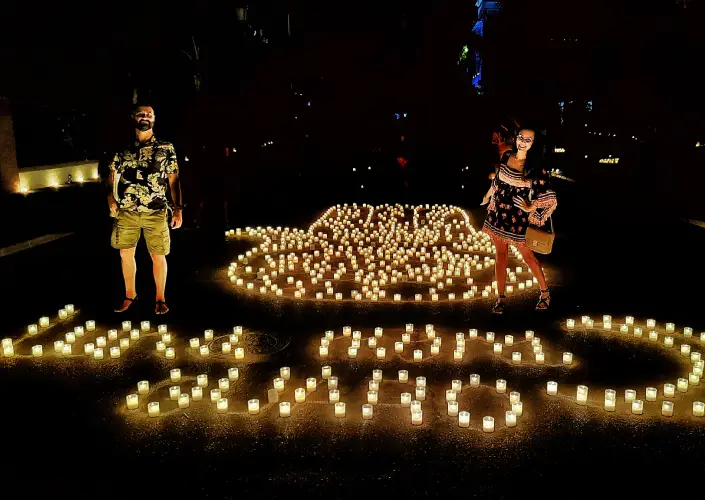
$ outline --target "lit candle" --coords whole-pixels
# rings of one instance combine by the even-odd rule
[[[664,339],[664,345],[667,347],[673,347],[674,343],[674,338],[671,336],[666,336]]]
[[[151,417],[158,417],[160,414],[160,403],[158,402],[149,402],[148,405],[148,416]]]
[[[192,349],[196,349],[199,348],[200,344],[200,342],[199,338],[191,338],[189,342],[190,346]]]
[[[676,388],[674,384],[673,384],[668,383],[664,384],[664,397],[674,397]]]
[[[233,329],[233,334],[237,335],[241,335],[243,332],[243,327],[241,326],[234,326]]]
[[[463,381],[455,379],[457,380],[452,380],[451,387],[452,390],[458,393],[462,392],[462,382]]]
[[[74,332],[69,332],[65,334],[65,342],[69,344],[73,344],[74,343],[76,338]]]
[[[506,380],[500,379],[499,378],[496,382],[496,391],[501,394],[505,393],[507,385]]]
[[[332,370],[331,366],[329,366],[325,365],[327,366],[322,366],[321,370],[322,376],[323,379],[327,379],[331,376]]]
[[[214,332],[212,329],[208,329],[204,331],[204,340],[207,341],[212,341],[214,336]]]
[[[643,331],[641,327],[635,327],[633,332],[633,336],[637,338],[641,338],[642,337],[642,333]]]
[[[558,383],[554,381],[551,381],[547,382],[547,391],[548,395],[557,395],[558,387]]]
[[[218,379],[218,385],[221,392],[227,392],[230,388],[230,382],[228,378],[222,378]]]
[[[248,400],[248,413],[252,415],[258,414],[260,409],[259,400],[257,399],[252,399]]]
[[[290,417],[291,413],[291,406],[290,402],[280,402],[279,405],[279,416],[283,418],[285,418]]]
[[[503,346],[501,343],[494,343],[494,345],[493,350],[494,354],[498,354],[501,355]]]
[[[628,333],[628,328],[629,328],[627,324],[624,324],[620,325],[620,333],[624,334]]]
[[[563,355],[563,364],[568,365],[572,364],[573,358],[573,354],[569,352],[564,352]]]
[[[403,344],[410,344],[410,334],[406,333],[405,333],[403,334],[402,335],[402,340]]]
[[[368,340],[368,347],[371,348],[375,348],[377,345],[377,338],[375,337],[369,337]]]
[[[282,392],[285,390],[285,386],[284,379],[279,377],[273,380],[273,385],[274,389],[278,392]]]
[[[405,392],[400,394],[400,402],[402,407],[409,407],[411,403],[411,399],[412,397],[411,393]]]
[[[636,400],[636,391],[634,390],[629,389],[625,390],[624,398],[625,402],[630,403]]]
[[[295,402],[300,403],[305,401],[306,397],[306,390],[303,388],[297,388],[295,391]]]
[[[221,393],[220,389],[215,388],[210,390],[210,398],[211,402],[217,402],[217,400],[221,398]]]
[[[353,339],[357,340],[361,340],[361,331],[353,331],[352,336]]]
[[[66,311],[68,315],[73,315],[75,311],[75,308],[73,304],[68,304],[64,306],[64,308]]]
[[[422,350],[414,350],[414,361],[420,361],[423,359],[423,355]]]
[[[36,345],[32,346],[32,353],[33,357],[42,357],[43,355],[43,349],[42,345]]]
[[[646,390],[646,395],[645,397],[646,401],[656,401],[657,395],[657,389],[653,387],[647,387]]]
[[[232,346],[230,342],[223,342],[221,345],[221,350],[223,354],[228,354],[231,352],[232,348]]]
[[[687,392],[689,383],[688,379],[683,378],[679,378],[677,382],[677,390],[680,392]]]
[[[407,383],[408,381],[408,371],[406,370],[399,370],[398,373],[398,381],[401,383]]]
[[[141,329],[143,332],[147,332],[150,330],[151,326],[149,321],[142,321],[141,324]]]
[[[192,387],[191,391],[192,395],[192,400],[194,401],[198,401],[202,400],[203,395],[203,391],[202,387],[198,386],[194,386],[196,387]]]
[[[573,319],[568,319],[567,322],[567,329],[572,330],[574,329],[575,325],[575,320]]]
[[[359,349],[361,345],[361,340],[359,339],[352,339],[351,346],[357,348],[355,349]]]
[[[350,326],[344,326],[343,329],[343,335],[347,337],[348,336],[350,336],[352,331]]]
[[[643,412],[643,401],[641,400],[633,400],[632,403],[631,410],[633,414],[641,415]]]
[[[525,339],[529,341],[532,341],[534,337],[534,331],[528,330],[525,333]]]
[[[433,344],[435,345],[431,345],[430,349],[430,353],[432,356],[436,356],[440,354],[440,349],[439,345]]]
[[[478,333],[477,329],[470,329],[469,332],[469,338],[477,338],[478,334]]]
[[[338,377],[334,376],[332,376],[328,378],[328,389],[337,389],[338,387]]]
[[[179,386],[172,386],[169,388],[169,392],[170,400],[178,400],[179,397],[181,393],[180,388]]]
[[[512,404],[516,402],[519,402],[521,397],[520,393],[515,391],[511,391],[513,392],[510,392],[510,403]]]
[[[654,342],[658,340],[658,332],[652,330],[652,331],[649,332],[649,337],[648,335],[649,341],[650,341]]]
[[[88,343],[84,344],[84,353],[87,355],[92,355],[94,351],[94,344],[92,343]]]
[[[244,348],[240,347],[237,347],[235,350],[235,359],[244,359],[245,353]]]
[[[517,424],[517,415],[512,411],[506,411],[505,414],[505,422],[507,427],[515,427]]]
[[[505,345],[508,346],[513,346],[514,341],[514,337],[511,335],[505,335]]]
[[[512,355],[512,362],[516,364],[522,363],[521,362],[522,357],[521,352],[513,352]]]
[[[31,336],[33,336],[37,334],[38,330],[38,326],[36,324],[32,324],[28,326],[28,334]]]
[[[651,329],[655,328],[656,323],[654,319],[647,319],[647,328]]]
[[[581,317],[581,321],[582,325],[587,325],[588,321],[590,320],[589,316],[584,315]]]
[[[579,385],[577,388],[576,400],[577,404],[582,405],[587,405],[588,387],[583,385]]]
[[[103,359],[104,355],[103,350],[102,348],[96,348],[94,351],[93,355],[94,359],[99,359],[97,360]]]
[[[123,321],[122,324],[122,330],[123,332],[127,332],[131,330],[131,321]]]
[[[290,379],[291,371],[290,367],[281,367],[280,370],[280,375],[285,381]],[[237,368],[234,368],[236,372],[237,374]],[[233,368],[232,368],[229,370],[233,370]],[[232,377],[231,380],[233,380]]]
[[[535,353],[535,360],[537,364],[544,364],[545,360],[545,357],[543,352],[537,352],[539,353]]]
[[[197,385],[200,387],[207,387],[208,385],[208,375],[206,374],[201,374],[197,375]]]
[[[455,349],[453,353],[453,359],[457,361],[462,360],[463,355],[463,351],[456,349]]]
[[[384,359],[386,355],[386,350],[384,347],[380,347],[376,349],[376,353],[377,359]]]
[[[450,416],[454,416],[452,417],[458,416],[459,406],[458,402],[455,400],[449,400],[447,403],[447,414]]]
[[[165,351],[165,355],[166,359],[175,359],[175,349],[172,347],[168,347]]]
[[[167,325],[163,324],[158,326],[158,332],[159,334],[163,334],[167,333],[168,329],[167,330]]]
[[[203,345],[199,347],[199,352],[201,357],[208,357],[209,355],[209,349],[207,345]]]
[[[228,407],[228,399],[226,398],[219,398],[216,403],[216,408],[218,413],[227,413]]]
[[[366,420],[372,419],[373,417],[373,406],[370,404],[363,404],[362,407],[362,418]]]
[[[680,349],[682,357],[683,356],[690,356],[691,348],[691,346],[687,344],[681,344],[681,349]]]
[[[62,350],[62,355],[68,356],[72,354],[72,345],[70,344],[65,344]],[[12,346],[8,347],[10,348],[6,348],[5,352],[5,356],[9,357],[14,355]]]
[[[306,388],[308,392],[312,392],[316,390],[317,384],[316,378],[307,378],[306,381]]]
[[[109,351],[110,353],[110,357],[114,359],[116,359],[120,357],[121,352],[120,347],[114,346],[115,347],[111,347]]]
[[[486,335],[486,339],[487,343],[492,343],[494,342],[495,336],[494,332],[487,332]]]
[[[340,395],[339,390],[335,389],[331,390],[329,390],[329,402],[331,403],[335,403],[339,402],[339,399]]]
[[[594,320],[592,319],[588,319],[587,324],[586,323],[587,328],[592,329],[594,326]]]
[[[616,405],[616,391],[611,389],[606,389],[604,399],[604,409],[607,411],[615,411]]]
[[[323,358],[327,357],[328,355],[328,346],[320,345],[319,348],[319,356]]]
[[[412,423],[414,425],[421,425],[423,421],[423,413],[421,409],[417,411],[411,413]]]
[[[108,330],[108,340],[111,341],[116,340],[118,337],[118,331],[115,329],[110,329],[112,330]]]
[[[612,327],[612,323],[610,322],[606,322],[608,323],[603,323],[603,329],[606,331],[610,331]]]
[[[137,409],[139,405],[139,399],[137,394],[130,394],[126,396],[126,401],[127,409],[132,410]]]
[[[456,391],[449,389],[450,390],[446,390],[446,401],[456,401],[457,399]]]
[[[59,319],[63,320],[67,318],[68,316],[68,314],[66,310],[65,309],[61,309],[58,311],[58,315]]]
[[[235,334],[230,334],[229,336],[229,340],[231,344],[235,344],[239,343],[239,336]]]
[[[421,401],[425,401],[426,389],[425,387],[416,387],[415,392],[416,400]]]
[[[484,417],[483,418],[483,431],[487,433],[491,433],[494,432],[494,428],[495,426],[494,422],[494,418],[490,416],[486,416]]]
[[[84,330],[84,327],[79,325],[79,326],[74,327],[74,332],[77,338],[78,337],[83,337],[86,330],[87,331],[95,331],[95,322],[88,321],[86,324],[86,328]]]
[[[148,394],[149,392],[149,382],[145,380],[137,382],[137,386],[138,394],[143,395]]]
[[[667,401],[663,401],[662,403],[662,407],[661,412],[663,416],[665,416],[669,417],[673,416],[674,410],[674,406],[673,402]]]
[[[684,327],[684,332],[683,332],[685,337],[688,338],[692,337],[693,329],[690,327]]]
[[[697,417],[701,417],[705,416],[705,402],[696,401],[694,402],[693,403],[693,411],[692,409],[693,416]]]
[[[690,386],[691,385],[699,385],[700,376],[697,374],[693,372],[689,374],[689,378],[688,378]]]
[[[42,328],[46,328],[48,327],[50,323],[49,321],[49,317],[41,317],[39,320],[39,326]]]
[[[350,346],[352,347],[348,347],[348,357],[351,358],[356,358],[357,354],[357,348]]]
[[[471,374],[470,377],[470,387],[475,388],[479,387],[480,385],[480,375],[476,374]]]
[[[130,344],[128,343],[130,342],[129,338],[121,338],[119,342],[119,348],[122,350],[126,350],[128,349]]]
[[[672,323],[666,323],[666,333],[673,333],[675,329],[675,325]]]
[[[701,359],[701,353],[699,352],[691,352],[691,362],[694,364],[700,361]]]

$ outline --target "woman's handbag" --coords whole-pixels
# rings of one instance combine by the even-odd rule
[[[551,254],[553,243],[555,238],[552,217],[549,217],[550,223],[550,232],[542,228],[534,226],[528,226],[526,233],[526,244],[529,249],[540,254]]]

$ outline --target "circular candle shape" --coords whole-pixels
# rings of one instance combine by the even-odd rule
[[[189,342],[190,346],[192,349],[196,349],[199,348],[200,344],[200,342],[199,338],[191,338]]]
[[[647,387],[646,390],[645,400],[648,401],[656,401],[657,397],[657,389],[653,387]]]
[[[521,362],[522,357],[521,352],[513,352],[512,355],[512,362],[515,364],[520,364]]]
[[[223,354],[227,354],[231,353],[232,349],[232,344],[229,342],[223,342],[221,345],[221,350]]]
[[[227,392],[230,388],[230,382],[228,378],[221,378],[219,379],[218,380],[218,386],[222,393],[223,392]]]
[[[66,356],[71,355],[72,353],[72,345],[70,344],[65,344],[62,350],[62,354]],[[10,357],[14,355],[13,349],[12,346],[10,347],[5,349],[4,355]]]
[[[460,393],[462,390],[462,381],[457,379],[451,381],[451,389],[456,392]]]
[[[420,361],[423,359],[423,355],[422,350],[414,350],[414,361]]]
[[[505,393],[507,385],[506,380],[501,379],[497,379],[499,380],[496,380],[496,391],[501,394]]]
[[[658,340],[658,332],[654,331],[650,331],[649,334],[649,341],[650,341],[654,342]]]
[[[666,336],[664,339],[664,345],[667,347],[673,347],[674,343],[674,338],[671,336]]]
[[[159,325],[158,326],[158,332],[159,334],[163,334],[167,333],[168,330],[167,325],[163,324]]]
[[[487,433],[491,433],[494,432],[495,425],[494,420],[494,418],[490,416],[487,416],[483,417],[483,431]]]
[[[353,331],[352,336],[353,339],[357,340],[361,340],[361,331]]]
[[[170,370],[170,380],[173,382],[180,382],[181,380],[181,371],[179,368],[175,368]]]
[[[107,346],[107,344],[106,337],[101,336],[96,338],[96,347],[102,348]]]
[[[165,355],[166,359],[175,359],[175,349],[172,347],[168,347],[165,351]]]
[[[478,333],[477,329],[470,329],[469,332],[469,338],[477,338]]]
[[[285,381],[290,379],[291,371],[290,367],[281,367],[280,370],[280,375]],[[237,368],[234,369],[237,370]],[[231,380],[233,380],[232,377]]]
[[[101,348],[96,348],[94,351],[93,355],[94,359],[103,359],[104,355],[103,349]]]
[[[36,324],[32,324],[28,326],[28,334],[31,336],[33,336],[37,334],[38,330],[38,326]]]
[[[108,330],[108,340],[116,340],[118,336],[118,331],[115,329],[110,329],[112,330]]]
[[[122,350],[126,350],[129,348],[130,344],[130,339],[128,338],[123,338],[119,340],[119,348]]]
[[[320,345],[319,348],[319,356],[323,358],[327,357],[328,355],[328,346]]]
[[[470,377],[470,387],[475,388],[479,387],[480,385],[480,375],[476,374],[471,374]]]
[[[201,357],[208,357],[209,355],[209,349],[207,345],[203,345],[199,347],[199,352]]]
[[[412,396],[411,393],[405,392],[400,394],[400,403],[402,407],[409,407],[411,403],[412,399],[411,400]]]
[[[426,392],[426,388],[424,387],[416,387],[415,392],[416,399],[419,401],[424,401],[425,399]]]
[[[533,340],[534,336],[534,331],[528,330],[525,333],[525,339],[531,341]]]
[[[666,323],[666,333],[673,333],[675,330],[675,325],[672,323]]]
[[[375,348],[377,345],[377,338],[375,337],[369,337],[368,340],[368,347],[371,348]]]
[[[43,346],[41,345],[36,345],[32,346],[32,353],[33,357],[42,357],[43,355]]]
[[[245,351],[244,353],[244,348],[240,347],[237,347],[235,350],[235,359],[244,359]]]
[[[228,399],[226,398],[219,398],[216,403],[216,408],[218,413],[227,413],[228,407]]]
[[[386,350],[384,347],[380,347],[376,349],[376,353],[377,359],[384,359],[386,355]]]
[[[456,393],[454,390],[450,389],[448,390],[446,390],[446,401],[456,401],[457,399]]]
[[[122,324],[122,330],[123,332],[127,332],[131,330],[132,326],[131,325],[131,321],[123,321]]]
[[[636,391],[634,390],[629,389],[625,390],[624,398],[625,402],[630,403],[636,400]]]
[[[466,411],[457,412],[457,407],[456,409],[456,413],[458,417],[458,423],[459,427],[465,428],[469,427],[470,423],[470,412]],[[450,412],[449,410],[449,414],[450,416]],[[456,404],[457,406],[457,401]]]
[[[568,365],[572,364],[573,358],[573,354],[569,352],[564,352],[563,355],[563,364]]]
[[[148,332],[150,329],[151,328],[150,321],[142,321],[141,324],[141,330],[144,332]]]
[[[137,386],[138,394],[143,395],[148,394],[149,390],[149,382],[145,380],[137,382]]]
[[[511,392],[510,393],[510,404],[512,404],[521,400],[521,395],[519,392],[513,391]]]
[[[83,337],[86,331],[95,331],[95,322],[93,321],[87,321],[85,330],[83,326],[77,326],[74,328],[74,332],[77,338],[78,337]]]
[[[407,383],[408,381],[408,371],[406,370],[399,370],[398,373],[398,381],[401,383]]]
[[[119,358],[121,353],[120,347],[111,347],[110,350],[110,357],[114,359]]]
[[[545,356],[543,352],[539,352],[535,353],[535,360],[537,364],[544,364],[545,360]]]
[[[149,402],[148,405],[148,416],[151,417],[158,417],[160,414],[160,403],[158,402]]]
[[[162,341],[157,341],[156,344],[156,350],[159,352],[164,352],[166,349],[166,344]]]
[[[426,387],[426,381],[427,383],[426,377],[420,376],[418,377],[416,377],[416,386],[419,387]]]
[[[325,381],[326,380],[329,378],[330,378],[332,370],[331,366],[329,366],[325,365],[327,366],[322,366],[321,373],[322,371],[322,377]]]
[[[208,329],[204,331],[204,339],[207,341],[212,341],[214,336],[214,332],[212,329]]]
[[[693,416],[697,417],[701,417],[705,416],[705,402],[695,401],[693,403],[692,410]]]
[[[550,395],[557,395],[558,387],[558,383],[554,381],[551,381],[547,382],[547,394]]]
[[[68,315],[73,315],[75,311],[75,309],[74,304],[68,304],[64,306],[64,308],[66,311]]]
[[[259,400],[257,399],[252,399],[248,400],[248,413],[252,415],[258,414],[260,409]]]
[[[221,398],[221,393],[220,389],[211,389],[210,394],[210,398],[211,402],[217,402],[217,400]]]
[[[607,411],[615,411],[616,407],[616,391],[611,389],[606,389],[604,397],[604,409]]]
[[[637,338],[641,338],[642,337],[642,333],[643,331],[641,327],[635,327],[633,331],[633,336]]]
[[[196,387],[192,387],[191,391],[192,395],[192,400],[194,401],[198,401],[202,400],[203,393],[203,389],[199,386],[194,386]]]
[[[459,405],[457,401],[455,400],[451,400],[447,402],[447,414],[450,416],[454,416],[452,417],[458,416],[459,409]]]
[[[337,389],[338,387],[338,377],[334,376],[332,376],[328,378],[328,389]]]
[[[517,417],[522,416],[523,412],[523,404],[520,400],[511,404],[512,410],[515,414]]]
[[[463,355],[463,351],[458,349],[455,349],[453,353],[453,359],[457,361],[462,360]]]
[[[277,392],[283,392],[285,389],[285,383],[283,378],[278,377],[273,379],[273,386],[276,391],[277,389]]]
[[[367,403],[362,405],[362,417],[364,420],[368,420],[373,418],[373,406]]]
[[[487,332],[486,335],[486,339],[487,343],[494,343],[495,337],[495,333],[493,332]]]
[[[517,415],[512,411],[506,411],[505,414],[505,422],[507,427],[515,427],[517,424]]]
[[[679,378],[677,382],[677,390],[684,393],[687,392],[689,384],[688,379],[683,378]]]
[[[207,374],[201,374],[197,375],[197,385],[200,387],[207,387],[208,385],[208,378]]]
[[[664,397],[674,397],[675,395],[675,391],[676,389],[674,384],[673,384],[668,383],[664,384]]]
[[[335,403],[339,402],[340,396],[339,390],[335,389],[331,390],[329,390],[329,402],[331,403]]]
[[[179,397],[181,393],[180,388],[179,386],[172,386],[169,388],[169,392],[170,400],[178,400]]]
[[[39,326],[42,328],[46,328],[49,326],[50,322],[48,317],[41,317],[39,320]]]
[[[374,369],[373,372],[373,380],[377,382],[381,382],[383,378],[383,374],[382,370],[378,369]]]
[[[690,327],[684,327],[684,329],[683,333],[686,338],[688,338],[692,337],[693,329]]]
[[[412,423],[414,425],[421,425],[423,421],[423,414],[422,410],[419,409],[418,411],[415,411],[411,413]]]
[[[402,343],[405,344],[410,344],[410,335],[409,333],[405,333],[403,334],[402,335]]]
[[[691,346],[687,344],[682,344],[681,347],[680,351],[682,356],[684,356],[689,357],[691,352]]]
[[[404,348],[404,343],[402,342],[395,342],[395,352],[398,353],[402,353]]]
[[[500,343],[494,343],[494,345],[493,350],[494,354],[498,354],[501,355],[502,353],[503,345]]]
[[[640,415],[643,413],[643,401],[641,400],[634,400],[633,402],[632,400],[631,410],[633,414]]]
[[[65,342],[68,344],[72,344],[74,343],[76,338],[74,332],[69,332],[65,334]]]
[[[432,356],[436,356],[440,354],[440,349],[439,345],[433,344],[435,345],[431,345],[430,350],[430,352]]]
[[[65,309],[61,309],[58,311],[58,315],[59,319],[63,320],[67,318],[68,316],[68,314],[66,310]]]
[[[690,385],[699,385],[700,376],[698,374],[694,373],[690,373],[689,376],[688,380]]]
[[[663,416],[665,416],[669,417],[673,416],[674,410],[674,406],[673,402],[667,401],[663,401],[662,403],[662,407],[661,412]]]
[[[127,409],[132,410],[137,409],[139,405],[139,398],[137,394],[130,394],[126,396],[126,401]]]
[[[329,340],[333,340],[334,338],[334,331],[330,330],[325,332],[325,337]]]
[[[656,323],[654,319],[647,319],[647,328],[651,329],[655,328],[656,324]]]
[[[348,357],[351,358],[356,358],[357,354],[357,348],[350,346],[352,347],[348,347]]]
[[[280,402],[279,405],[279,416],[283,418],[285,418],[290,417],[291,413],[291,406],[290,402]]]
[[[295,402],[300,403],[300,402],[304,402],[306,398],[306,390],[303,388],[297,388],[295,391]]]
[[[579,385],[577,388],[576,399],[577,404],[582,405],[587,405],[588,387],[583,385]]]
[[[334,409],[335,417],[341,418],[346,416],[346,406],[345,402],[336,402],[334,406],[335,410]]]
[[[87,355],[92,355],[94,351],[94,344],[92,343],[88,343],[84,344],[84,353]]]
[[[306,388],[308,392],[312,392],[316,390],[317,384],[316,378],[307,378],[306,381]]]

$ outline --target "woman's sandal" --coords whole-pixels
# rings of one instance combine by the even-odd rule
[[[165,301],[158,300],[160,301],[156,301],[155,313],[158,315],[162,315],[168,313],[169,309]]]
[[[504,313],[504,309],[506,304],[506,296],[504,295],[500,295],[493,307],[492,309],[492,313],[495,314],[500,315]]]
[[[115,312],[120,313],[126,312],[133,304],[133,303],[137,301],[137,295],[133,298],[126,297],[123,299],[123,303],[121,307],[115,309]],[[129,305],[127,307],[123,308],[125,304],[124,303],[129,301]]]
[[[547,288],[547,290],[541,290],[539,300],[536,306],[536,310],[539,311],[548,309],[551,299],[550,292]],[[540,297],[545,294],[548,296],[544,297]]]

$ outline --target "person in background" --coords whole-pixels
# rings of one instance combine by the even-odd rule
[[[119,250],[125,287],[124,301],[114,310],[121,313],[128,310],[137,298],[135,249],[143,231],[153,265],[153,272],[156,288],[155,313],[160,315],[169,312],[165,297],[167,270],[166,256],[170,253],[170,237],[169,228],[178,229],[182,224],[182,198],[176,154],[172,143],[157,140],[154,135],[155,112],[151,105],[139,104],[133,108],[132,116],[135,130],[135,139],[132,145],[122,152],[115,155],[109,166],[108,185],[108,203],[111,216],[115,217],[111,238],[111,246]],[[168,210],[172,211],[171,223],[168,222]]]
[[[513,148],[503,154],[497,174],[483,200],[481,205],[487,205],[487,215],[482,231],[490,235],[496,248],[496,258],[495,271],[499,296],[492,310],[496,314],[503,314],[505,305],[506,273],[508,262],[508,244],[517,247],[540,286],[540,295],[536,310],[546,310],[550,304],[550,292],[542,269],[535,254],[526,245],[526,232],[529,225],[543,226],[558,205],[556,195],[550,186],[548,173],[541,164],[541,144],[536,144],[537,134],[533,128],[522,128],[517,135]]]

